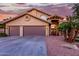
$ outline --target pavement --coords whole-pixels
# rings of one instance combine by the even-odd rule
[[[9,37],[0,37],[0,56],[79,56],[79,49],[74,49],[63,46],[63,45],[67,45],[70,44],[64,41],[64,37],[62,36],[51,36],[47,37],[41,36],[32,36],[20,37],[16,36],[13,36]]]
[[[45,37],[41,36],[29,36],[23,37],[13,36],[11,37],[1,37],[0,40],[0,56],[47,56],[47,49],[45,41]]]

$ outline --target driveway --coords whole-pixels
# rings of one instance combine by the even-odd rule
[[[0,56],[46,56],[47,54],[46,46],[45,42],[45,38],[42,36],[29,36],[25,37],[11,36],[13,37],[8,37],[0,38]]]

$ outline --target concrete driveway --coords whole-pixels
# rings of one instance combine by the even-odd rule
[[[45,42],[45,38],[42,36],[31,36],[23,37],[14,36],[10,37],[6,37],[2,38],[4,37],[0,38],[0,56],[46,56],[47,54],[46,46]]]

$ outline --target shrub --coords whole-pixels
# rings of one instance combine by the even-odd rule
[[[79,36],[77,37],[76,37],[75,41],[78,42],[79,42]]]
[[[0,28],[4,28],[6,26],[4,24],[0,24]]]
[[[4,37],[8,35],[4,33],[0,33],[0,37]]]

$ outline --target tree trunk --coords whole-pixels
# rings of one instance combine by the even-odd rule
[[[73,43],[74,40],[73,35],[74,34],[73,31],[74,33],[73,29],[69,29],[68,34],[68,36],[67,40],[69,43]]]
[[[78,33],[78,30],[75,31],[75,29],[71,29],[70,33],[69,31],[68,40],[69,43],[74,43],[75,41],[75,39]]]
[[[67,33],[68,32],[64,31],[64,37],[67,42]]]
[[[74,39],[77,37],[78,33],[78,29],[76,29],[75,32]]]
[[[69,42],[70,43],[74,43],[75,41],[75,39],[78,33],[78,30],[70,29],[68,31],[64,31],[64,35],[65,41]]]
[[[78,29],[76,29],[75,32],[75,34],[73,38],[74,38],[74,42],[78,34]]]

